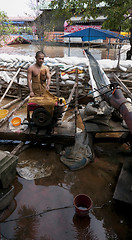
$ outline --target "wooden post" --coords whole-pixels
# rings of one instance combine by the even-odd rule
[[[107,59],[109,59],[110,47],[110,37],[109,39],[108,48],[108,52]]]
[[[121,48],[120,39],[119,42],[119,50],[118,57],[117,70],[119,67],[120,60],[121,52]]]
[[[68,99],[67,102],[66,108],[65,112],[63,113],[62,122],[66,113],[66,110],[67,110],[70,103],[72,99],[73,95],[74,94],[77,83],[75,81],[75,83],[72,89]]]
[[[76,73],[75,79],[76,83],[75,96],[75,135],[77,132],[77,119],[78,105],[78,68],[76,68],[76,70],[75,75]]]
[[[59,81],[59,67],[57,65],[56,70],[56,93],[58,98],[60,95],[60,90],[59,92],[60,88],[59,90],[60,86]]]
[[[68,57],[70,57],[70,38],[69,36],[69,40],[68,53]]]
[[[18,89],[18,96],[21,97],[22,95],[21,91],[21,87],[19,83],[20,73],[20,71],[17,76]]]

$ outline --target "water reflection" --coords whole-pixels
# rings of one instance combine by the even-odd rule
[[[106,204],[102,207],[94,208],[90,211],[89,216],[83,219],[77,218],[74,207],[65,208],[65,206],[72,206],[74,196],[80,193],[84,193],[88,195],[92,198],[94,206],[102,206],[102,204],[107,203],[112,199],[113,191],[110,186],[109,182],[114,188],[117,175],[116,163],[108,160],[116,158],[121,160],[120,152],[119,154],[117,148],[113,148],[113,144],[109,144],[109,152],[106,143],[105,146],[105,151],[94,163],[79,171],[73,172],[67,169],[59,160],[59,156],[54,153],[52,148],[41,147],[34,146],[18,155],[20,160],[27,159],[30,155],[30,151],[33,152],[32,158],[43,159],[50,164],[54,164],[56,166],[51,176],[47,178],[43,178],[32,181],[28,181],[19,177],[15,179],[14,183],[15,187],[15,198],[17,202],[17,206],[15,210],[7,220],[18,219],[17,221],[12,221],[1,224],[1,233],[10,239],[22,239],[21,234],[24,239],[43,239],[50,240],[48,239],[56,240],[61,239],[66,240],[70,239],[81,240],[92,240],[101,239],[99,240],[114,239],[119,240],[132,239],[131,228],[132,230],[131,214],[125,213],[126,209],[125,207],[123,212],[124,205],[118,210],[111,204]],[[47,210],[52,208],[54,211],[52,211],[39,215],[28,220],[25,216],[22,220],[23,215],[24,216],[42,213],[43,210]],[[64,208],[60,210],[56,211],[55,208]],[[48,149],[50,153],[50,159],[47,151]],[[110,152],[112,151],[113,153],[112,158]],[[34,233],[34,237],[32,236],[32,232]],[[22,228],[24,232],[22,234]]]
[[[37,237],[37,233],[39,224],[39,219],[36,215],[35,217],[36,211],[34,208],[23,205],[18,211],[19,219],[17,222],[17,225],[13,240],[34,239],[38,238]],[[25,216],[32,216],[26,218]],[[29,230],[30,228],[30,232]]]
[[[75,214],[73,217],[73,223],[76,230],[75,230],[77,234],[77,239],[81,240],[82,239],[88,239],[86,240],[90,239],[89,224],[90,226],[90,217],[88,216],[86,216],[82,218],[78,216]]]

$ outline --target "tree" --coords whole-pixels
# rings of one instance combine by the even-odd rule
[[[62,0],[60,5],[60,1],[56,0],[51,0],[51,5],[52,9],[56,9],[56,13],[59,12],[59,13],[64,11],[67,15],[69,18],[74,15],[78,15],[82,16],[82,19],[89,19],[91,15],[94,19],[101,15],[103,15],[107,17],[102,26],[102,27],[107,29],[119,31],[122,30],[126,30],[130,31],[130,42],[131,48],[129,52],[129,59],[131,58],[132,54],[132,1],[130,0],[103,0],[105,1],[99,0]]]
[[[10,23],[8,18],[6,14],[2,11],[0,11],[0,37],[1,43],[4,42],[7,36],[8,35],[9,35],[15,32],[16,30],[14,26]]]
[[[45,11],[46,0],[36,0],[36,2],[33,0],[31,0],[30,5],[31,9],[33,10],[34,14],[36,29],[36,33],[38,37],[39,44],[38,45],[39,50],[43,51],[44,52],[45,43],[48,37],[48,33],[53,30],[53,25],[54,27],[52,16],[50,12],[49,11]]]

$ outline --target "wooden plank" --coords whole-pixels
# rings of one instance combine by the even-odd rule
[[[50,134],[48,133],[46,129],[39,129],[39,131],[38,132],[38,128],[34,128],[30,129],[29,126],[26,131],[20,131],[12,132],[11,130],[4,126],[0,130],[0,139],[3,140],[19,140],[24,142],[27,141],[49,143],[57,143],[62,144],[63,142],[64,146],[66,144],[73,144],[75,141],[75,124],[73,123],[67,122],[69,123],[63,123],[63,121],[60,125],[54,128],[54,132]]]
[[[131,80],[119,79],[124,83],[130,83],[132,86],[132,81]]]
[[[54,129],[54,134],[56,134],[60,136],[62,135],[65,136],[74,137],[75,135],[75,124],[72,122],[61,122],[61,124],[60,124],[56,127]]]
[[[124,164],[121,171],[115,191],[113,197],[114,199],[125,202],[126,203],[132,204],[132,162],[131,160],[127,160]]]
[[[109,122],[109,126],[102,124],[92,122],[88,121],[84,121],[83,122],[84,125],[87,132],[88,133],[98,133],[113,132],[128,132],[130,131],[126,128],[122,127],[120,122],[115,122],[111,120]],[[83,119],[84,119],[83,110],[78,110],[80,111],[80,115],[83,121]]]
[[[16,155],[24,145],[25,143],[24,142],[20,142],[12,151],[11,153],[12,155]]]

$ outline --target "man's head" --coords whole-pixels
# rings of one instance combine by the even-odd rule
[[[38,51],[37,53],[36,51],[36,57],[35,55],[36,60],[36,64],[40,66],[43,64],[44,60],[44,53],[42,51]]]

